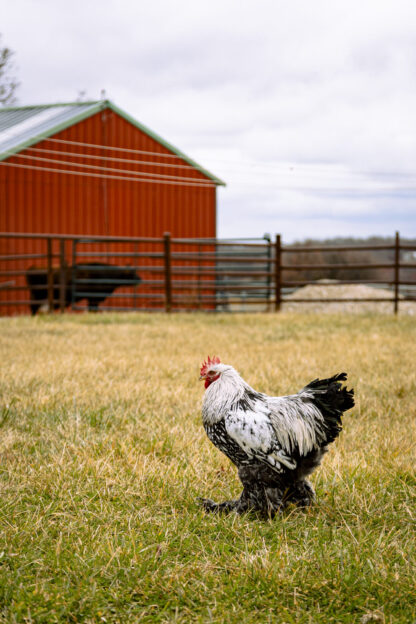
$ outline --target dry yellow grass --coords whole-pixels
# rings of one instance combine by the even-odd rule
[[[416,333],[413,319],[379,316],[247,315],[200,315],[107,315],[4,319],[0,320],[1,470],[0,621],[172,622],[360,622],[360,618],[379,613],[385,622],[411,622],[415,620],[414,586]],[[234,365],[253,387],[273,395],[295,392],[313,378],[346,370],[357,397],[357,407],[345,416],[343,432],[314,476],[319,502],[308,512],[293,510],[274,521],[263,522],[253,517],[206,517],[194,501],[198,494],[220,499],[235,495],[240,489],[233,466],[206,439],[199,416],[203,389],[198,382],[199,363],[209,352]]]

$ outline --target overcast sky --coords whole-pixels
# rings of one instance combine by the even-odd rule
[[[21,84],[17,93],[19,105],[76,100],[82,90],[88,99],[99,99],[102,88],[113,102],[228,183],[218,191],[219,236],[261,236],[266,232],[280,232],[286,242],[308,237],[390,235],[397,229],[407,236],[416,236],[416,0],[250,0],[171,1],[53,0],[0,0],[0,29],[4,44],[15,50],[16,74]]]

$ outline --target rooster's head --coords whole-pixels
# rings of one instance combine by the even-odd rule
[[[205,380],[205,388],[208,388],[208,386],[219,378],[224,367],[221,364],[220,358],[216,356],[212,357],[208,356],[207,360],[203,362],[200,371],[200,380]]]

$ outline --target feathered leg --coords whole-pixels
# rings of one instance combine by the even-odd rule
[[[243,491],[239,499],[216,503],[210,499],[199,499],[206,512],[215,513],[224,513],[235,512],[241,514],[250,511],[260,512],[263,516],[272,517],[283,512],[290,502],[302,507],[310,506],[315,501],[315,495],[314,490],[310,482],[304,478],[297,481],[288,486],[284,484],[279,485],[276,483],[266,485],[258,480],[258,467],[245,467],[239,469],[239,475],[244,487]]]
[[[265,488],[263,485],[256,483],[246,483],[239,499],[224,502],[220,503],[216,503],[210,499],[199,499],[205,510],[205,511],[213,513],[227,513],[233,511],[240,514],[250,511],[259,511],[269,516],[272,505],[268,499]]]
[[[277,487],[266,487],[266,493],[267,509],[265,512],[267,516],[273,518],[276,514],[280,514],[283,512],[287,505],[285,498],[284,492],[281,488]]]
[[[264,498],[264,491],[262,487],[260,492],[259,487],[253,488],[245,486],[241,495],[238,499],[216,503],[210,499],[199,498],[199,499],[206,512],[215,513],[228,513],[234,511],[241,514],[250,510],[251,509],[259,509],[261,499]]]
[[[283,511],[285,507],[284,497],[285,489],[277,484],[275,474],[262,464],[254,464],[247,466],[241,466],[238,471],[239,477],[245,487],[243,493],[250,502],[250,509],[260,512],[263,516],[273,517]]]
[[[203,506],[206,512],[215,513],[227,513],[234,512],[241,514],[251,511],[259,512],[264,516],[273,518],[274,516],[283,512],[290,502],[302,507],[310,506],[315,500],[314,490],[309,482],[305,480],[297,483],[286,491],[279,487],[265,487],[259,484],[255,484],[245,485],[242,493],[239,499],[216,503],[210,499],[199,499]]]
[[[312,505],[316,498],[314,489],[311,483],[307,479],[303,479],[294,483],[288,490],[285,496],[285,503],[293,503],[297,505],[302,507],[306,507]]]
[[[309,506],[315,501],[315,493],[311,484],[305,477],[304,472],[308,473],[310,467],[315,466],[320,459],[321,451],[318,457],[311,458],[307,466],[302,466],[302,471],[297,480],[288,483],[288,479],[284,477],[279,478],[266,467],[262,464],[239,467],[239,476],[244,486],[244,493],[246,497],[250,502],[250,508],[270,517],[282,513],[290,502],[303,507]]]

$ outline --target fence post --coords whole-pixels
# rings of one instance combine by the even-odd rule
[[[275,243],[275,311],[280,311],[281,303],[281,235],[277,233]]]
[[[47,278],[48,300],[48,309],[49,313],[53,313],[54,307],[54,297],[52,261],[52,239],[48,237],[47,242]]]
[[[266,298],[268,302],[267,305],[267,311],[271,311],[271,295],[272,263],[272,243],[270,234],[264,234],[263,238],[267,243],[267,268],[266,293]]]
[[[395,249],[394,272],[394,314],[396,315],[398,314],[399,298],[400,270],[400,236],[398,231],[396,231],[395,236]]]
[[[168,314],[171,312],[172,302],[171,275],[171,240],[170,233],[166,232],[164,235],[164,249],[165,271],[165,310]]]
[[[60,239],[60,268],[59,291],[59,305],[60,313],[65,313],[66,293],[66,271],[65,248],[65,239]]]
[[[76,292],[77,286],[76,282],[77,276],[76,251],[77,253],[76,246],[78,241],[74,238],[72,241],[72,259],[71,282],[71,291],[70,295],[71,299],[71,309],[74,310],[76,303]],[[67,285],[68,289],[69,291],[69,285]]]
[[[202,299],[201,294],[202,296],[201,287],[201,265],[202,247],[200,243],[198,243],[198,262],[197,283],[197,297],[198,301],[197,306],[198,309],[201,309],[202,305]]]

